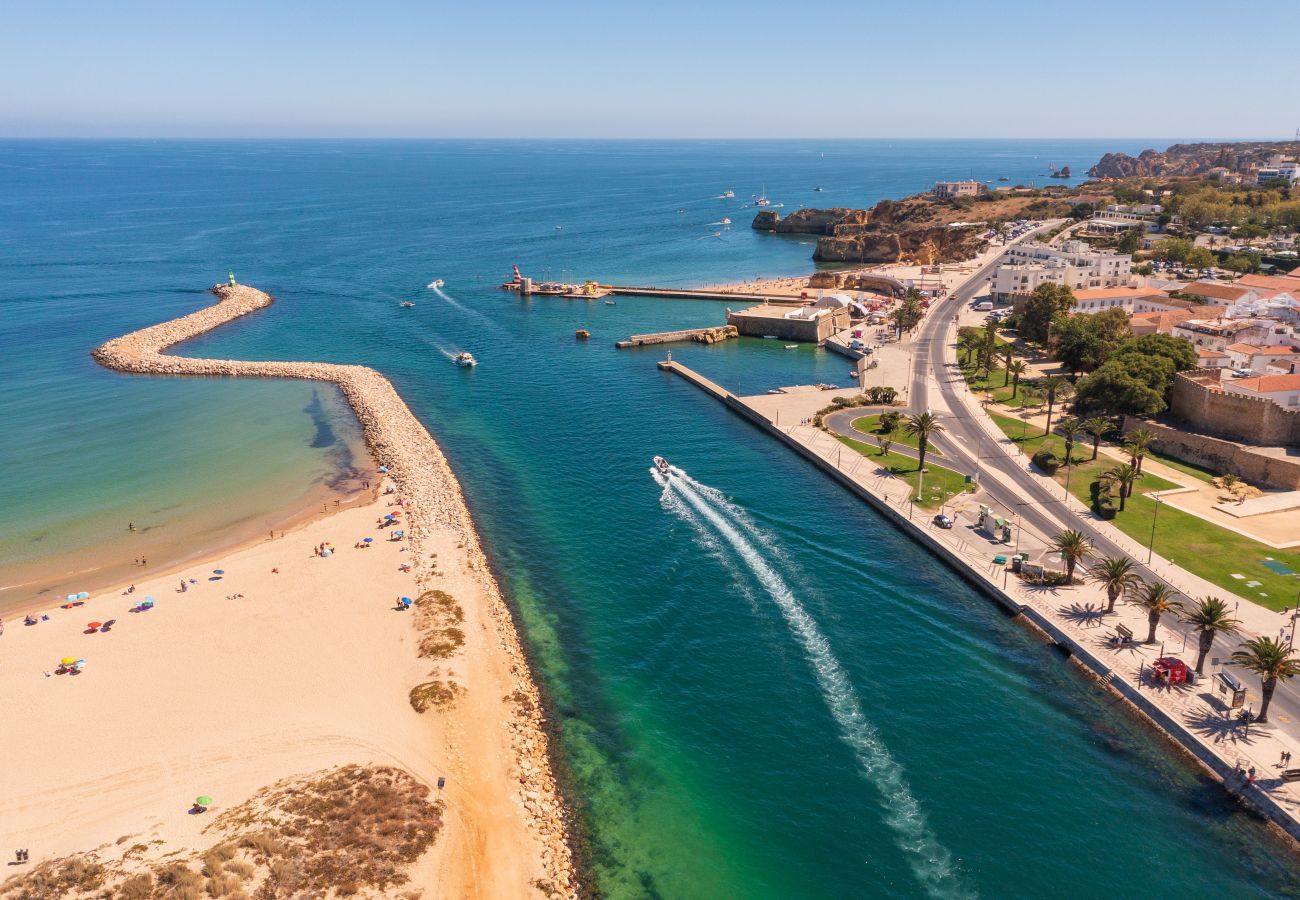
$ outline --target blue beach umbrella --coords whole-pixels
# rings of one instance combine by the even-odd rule
[[[225,571],[222,569],[215,569],[214,568],[213,573],[219,575],[224,575]]]
[[[91,595],[87,592],[83,591],[77,594],[77,599],[88,599]]]
[[[363,539],[364,544],[365,543],[370,543],[374,542],[372,537],[367,537]]]
[[[74,593],[75,594],[70,594],[65,597],[65,600],[69,602],[75,601],[78,599],[78,595]]]
[[[400,598],[400,603],[405,607],[409,607],[413,604],[411,598],[407,597]]]

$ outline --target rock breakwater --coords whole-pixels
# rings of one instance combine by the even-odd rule
[[[195,358],[166,354],[162,351],[272,304],[271,296],[247,285],[222,285],[211,288],[219,302],[196,312],[110,340],[92,351],[93,358],[106,368],[126,373],[167,376],[247,377],[307,379],[337,384],[363,427],[365,440],[376,461],[387,468],[404,500],[414,575],[423,588],[434,576],[428,552],[420,552],[430,531],[451,530],[463,545],[466,563],[489,599],[488,615],[494,623],[498,643],[507,660],[516,691],[506,725],[516,757],[517,778],[531,827],[539,834],[543,847],[542,858],[552,896],[576,897],[580,891],[571,848],[567,813],[553,775],[540,695],[525,657],[512,616],[489,567],[458,482],[439,446],[383,375],[370,367],[312,362],[249,361]]]

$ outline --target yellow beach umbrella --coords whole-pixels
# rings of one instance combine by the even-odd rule
[[[72,656],[67,656],[61,659],[61,665],[68,666],[75,664],[78,661],[78,657]]]

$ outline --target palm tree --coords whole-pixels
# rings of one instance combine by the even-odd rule
[[[1008,364],[1005,370],[1006,378],[1004,381],[1004,387],[1008,380],[1012,381],[1013,391],[1011,399],[1016,398],[1019,388],[1021,378],[1028,368],[1026,362],[1019,360],[1014,360]]]
[[[1145,584],[1141,592],[1137,594],[1133,602],[1147,610],[1150,628],[1145,643],[1154,643],[1156,639],[1156,631],[1162,614],[1169,612],[1177,613],[1182,610],[1182,604],[1178,597],[1179,595],[1166,585],[1159,582]]]
[[[1096,416],[1084,421],[1082,429],[1092,437],[1092,454],[1090,460],[1093,461],[1097,460],[1100,439],[1104,433],[1110,429],[1110,421],[1104,417]]]
[[[1147,429],[1136,429],[1127,435],[1127,441],[1124,448],[1130,455],[1138,473],[1141,474],[1143,461],[1155,438],[1154,433]]]
[[[1119,464],[1109,470],[1102,475],[1103,482],[1109,485],[1119,485],[1120,509],[1121,513],[1125,508],[1127,497],[1131,495],[1134,486],[1141,477],[1133,466],[1128,464]]]
[[[1060,376],[1052,375],[1044,378],[1040,384],[1047,401],[1047,417],[1045,435],[1051,433],[1051,421],[1054,405],[1058,399],[1062,401],[1068,399],[1072,392],[1072,388],[1067,380]]]
[[[908,417],[904,425],[904,432],[918,440],[919,462],[918,471],[924,471],[924,464],[931,436],[943,433],[945,428],[935,415],[929,412],[922,412]]]
[[[1295,658],[1293,649],[1268,637],[1263,637],[1244,642],[1244,648],[1234,652],[1230,658],[1232,663],[1254,672],[1260,676],[1263,699],[1261,709],[1254,721],[1262,723],[1267,722],[1267,710],[1279,680],[1288,680],[1300,673],[1300,659]]]
[[[1131,559],[1122,556],[1118,557],[1106,557],[1088,570],[1088,580],[1105,588],[1108,596],[1108,605],[1105,614],[1113,614],[1116,600],[1123,594],[1137,588],[1142,582],[1137,572],[1135,564]]]
[[[1063,437],[1065,446],[1065,456],[1067,467],[1071,464],[1072,451],[1078,436],[1083,429],[1078,419],[1065,419],[1059,422],[1056,430]]]
[[[1072,584],[1074,572],[1077,564],[1093,553],[1093,545],[1090,539],[1079,532],[1072,530],[1066,530],[1059,533],[1052,541],[1052,548],[1062,556],[1066,566],[1066,584]]]
[[[1235,634],[1241,623],[1229,614],[1225,601],[1209,595],[1198,600],[1195,605],[1182,616],[1182,622],[1193,626],[1194,631],[1198,632],[1199,649],[1195,670],[1198,674],[1202,674],[1203,664],[1218,633]]]
[[[974,329],[964,328],[960,330],[957,342],[958,349],[965,353],[965,359],[963,364],[969,366],[971,359],[971,355],[977,346],[978,340],[977,335]]]

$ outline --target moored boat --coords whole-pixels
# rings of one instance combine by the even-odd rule
[[[585,329],[580,329],[575,332],[575,337],[579,340],[586,340],[590,338],[590,332]]]

